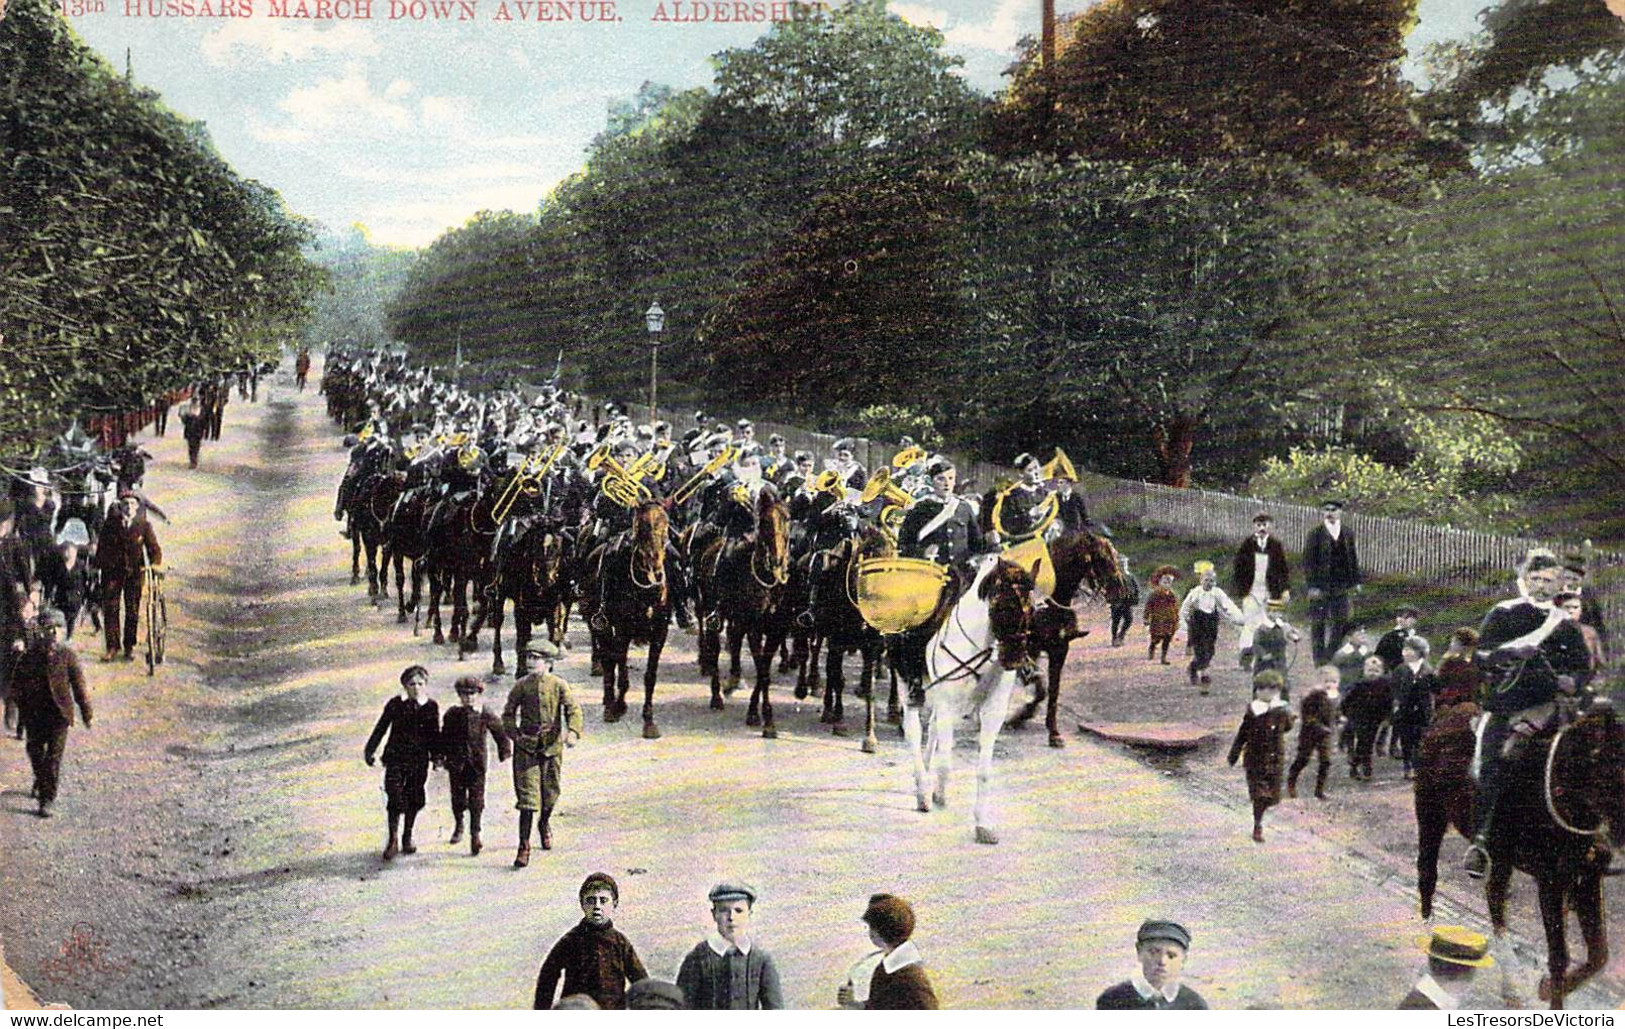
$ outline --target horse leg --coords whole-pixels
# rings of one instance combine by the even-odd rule
[[[398,549],[390,553],[394,572],[395,589],[397,597],[398,609],[397,624],[406,624],[407,618],[405,580],[405,559]]]
[[[887,668],[889,683],[889,693],[887,705],[887,720],[890,724],[899,725],[903,716],[903,709],[900,703],[897,673],[887,661]]]
[[[630,687],[629,652],[631,644],[631,637],[619,637],[616,642],[615,660],[617,676],[617,691],[615,701],[615,711],[617,720],[625,716],[628,710],[626,699]]]
[[[741,681],[741,650],[746,634],[743,626],[731,620],[728,626],[728,640],[729,674],[724,690],[724,694],[731,694],[739,688]],[[752,712],[757,708],[754,699],[751,706]]]
[[[821,688],[820,675],[820,665],[821,649],[828,644],[823,634],[813,633],[810,637],[808,647],[808,675],[807,684],[809,692],[816,692]]]
[[[362,544],[360,531],[352,529],[351,541],[352,545],[352,567],[351,586],[360,584],[361,574],[361,556]]]
[[[779,674],[784,675],[788,673],[792,666],[792,656],[788,638],[781,641],[778,648]]]
[[[807,671],[808,643],[808,632],[799,629],[794,635],[791,663],[797,674],[795,690],[795,696],[797,700],[806,699],[810,694]]]
[[[1570,898],[1578,920],[1586,946],[1586,961],[1566,975],[1565,991],[1570,993],[1608,965],[1609,955],[1602,889],[1602,876],[1588,873],[1583,875],[1570,890]]]
[[[954,744],[954,734],[959,712],[945,702],[941,701],[933,711],[930,722],[930,765],[936,781],[932,797],[934,806],[944,809],[947,805],[947,788],[952,765],[952,755]]]
[[[830,640],[826,640],[826,709],[830,711],[830,720],[833,736],[846,737],[849,733],[844,723],[844,682],[843,653],[842,648]]]
[[[442,616],[440,605],[445,588],[444,573],[436,572],[431,572],[429,576],[429,612],[428,619],[434,626],[433,642],[437,645],[443,645],[448,641],[443,629]]]
[[[873,644],[862,648],[860,652],[862,657],[861,685],[865,704],[865,729],[861,752],[872,754],[877,751],[877,739],[875,733],[875,719],[873,681],[877,656]]]
[[[492,674],[500,676],[506,671],[502,656],[501,630],[503,619],[503,609],[507,600],[500,592],[491,599],[490,618],[493,640],[493,659]],[[514,607],[515,629],[517,635],[517,625],[524,620],[519,599],[515,598]]]
[[[751,639],[751,647],[756,676],[755,694],[760,694],[763,729],[762,736],[766,739],[777,739],[771,702],[770,690],[776,639],[771,632],[763,632]]]
[[[1490,916],[1494,938],[1494,948],[1505,956],[1498,963],[1501,970],[1502,1001],[1509,1007],[1522,1007],[1524,1002],[1522,998],[1516,996],[1517,990],[1512,976],[1513,962],[1505,959],[1512,956],[1506,913],[1510,882],[1513,872],[1511,856],[1510,851],[1500,855],[1492,855],[1491,870],[1484,887],[1487,912]]]
[[[516,600],[514,628],[516,653],[515,672],[516,678],[522,678],[529,673],[527,650],[532,634],[532,627],[529,619],[521,615],[519,605]]]
[[[1449,814],[1444,802],[1430,791],[1417,790],[1415,796],[1415,811],[1418,839],[1417,877],[1420,900],[1420,914],[1425,919],[1431,917],[1438,876],[1437,865],[1442,841],[1449,828]]]
[[[924,748],[922,738],[921,713],[919,708],[908,706],[903,713],[902,721],[904,734],[909,748],[913,769],[917,806],[918,812],[927,813],[931,810],[927,792],[927,768],[924,758]]]
[[[378,545],[376,539],[370,530],[361,531],[366,560],[366,569],[368,584],[368,596],[376,607],[381,603],[377,561]]]
[[[973,806],[976,842],[984,844],[996,844],[1000,841],[993,827],[990,812],[992,769],[995,743],[1003,723],[1003,713],[1007,707],[1012,684],[997,686],[979,708],[978,758],[976,791]],[[1012,673],[1002,673],[1005,680],[1013,679]]]
[[[1539,904],[1547,945],[1547,975],[1540,985],[1540,996],[1544,999],[1550,998],[1552,1010],[1563,1010],[1567,987],[1566,980],[1569,957],[1566,938],[1566,895],[1569,883],[1566,876],[1561,878],[1549,871],[1550,877],[1539,880]]]
[[[601,665],[601,671],[603,686],[603,703],[602,718],[605,723],[616,723],[620,716],[616,709],[617,647],[612,630],[607,630],[604,634],[594,633],[594,652]]]
[[[661,735],[654,716],[654,694],[660,657],[666,640],[666,633],[658,628],[651,636],[644,674],[643,735],[644,739],[659,739]]]
[[[1063,643],[1059,649],[1049,651],[1046,657],[1046,669],[1048,680],[1048,689],[1046,723],[1049,736],[1049,746],[1053,748],[1065,748],[1066,742],[1058,727],[1058,701],[1062,676],[1069,647]]]
[[[745,634],[743,628],[737,629],[730,623],[728,634],[728,642],[732,673],[732,688],[736,688],[739,680],[739,672],[740,650],[745,638]],[[761,725],[760,700],[759,692],[753,687],[749,699],[746,722],[747,727],[757,727]]]

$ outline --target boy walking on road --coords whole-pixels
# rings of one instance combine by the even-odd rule
[[[459,703],[445,712],[441,730],[442,761],[450,776],[450,799],[455,825],[449,843],[455,845],[461,841],[464,830],[464,812],[469,816],[470,854],[476,856],[482,851],[481,822],[484,807],[488,751],[486,741],[487,734],[496,741],[499,762],[508,760],[511,748],[500,719],[488,706],[476,704],[484,689],[480,679],[470,676],[458,678],[454,686]]]
[[[608,873],[595,872],[585,878],[578,893],[583,919],[555,943],[541,966],[537,981],[533,1006],[537,1011],[553,1008],[561,977],[564,997],[582,993],[592,998],[601,1010],[614,1010],[626,1007],[626,993],[629,986],[647,978],[647,973],[632,944],[612,923],[612,914],[618,907],[618,884]]]
[[[527,655],[544,667],[520,679],[509,693],[502,718],[503,727],[513,744],[513,777],[519,821],[519,843],[513,867],[527,867],[531,854],[530,841],[533,819],[537,824],[542,850],[552,849],[550,817],[560,797],[563,750],[580,739],[583,728],[582,713],[566,681],[551,671],[559,649],[546,639],[532,639]]]

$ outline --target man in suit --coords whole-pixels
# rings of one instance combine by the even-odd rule
[[[132,490],[120,490],[115,516],[108,520],[98,540],[96,562],[102,577],[101,611],[104,624],[106,651],[102,660],[110,661],[122,654],[122,660],[130,661],[137,638],[144,583],[144,562],[155,568],[162,565],[162,552],[153,527],[143,511],[141,498]],[[121,600],[124,606],[122,638],[119,631]]]
[[[1232,595],[1240,604],[1244,619],[1238,642],[1240,667],[1251,669],[1253,636],[1264,617],[1267,602],[1271,599],[1284,600],[1288,592],[1290,568],[1283,546],[1273,534],[1273,519],[1267,512],[1261,511],[1253,517],[1254,533],[1240,544],[1235,554],[1232,571]]]
[[[26,749],[32,765],[38,817],[47,818],[56,799],[65,744],[77,705],[87,729],[92,725],[92,708],[86,683],[74,651],[59,640],[67,623],[62,613],[53,609],[41,619],[38,633],[32,634],[24,650],[17,656],[11,685],[18,700],[20,722],[27,736]]]
[[[1496,962],[1488,954],[1488,940],[1484,935],[1458,926],[1440,926],[1434,928],[1430,936],[1418,938],[1417,944],[1428,956],[1428,969],[1398,1005],[1398,1010],[1451,1010],[1460,1009],[1477,969],[1492,967]]]
[[[1303,556],[1311,622],[1313,658],[1316,665],[1324,664],[1346,634],[1351,614],[1351,594],[1358,592],[1362,581],[1355,538],[1352,528],[1342,522],[1343,502],[1334,498],[1322,503],[1323,521],[1307,535]]]

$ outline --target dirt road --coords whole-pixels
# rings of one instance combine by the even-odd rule
[[[1216,1007],[1384,1007],[1402,997],[1421,966],[1409,869],[1360,828],[1325,811],[1284,811],[1263,847],[1250,842],[1241,775],[1219,775],[1211,751],[1192,760],[1201,770],[1150,767],[1121,749],[1077,739],[1055,752],[1037,730],[1005,735],[995,764],[1002,844],[986,848],[970,839],[971,753],[963,749],[948,812],[915,814],[901,741],[889,732],[873,757],[818,725],[815,709],[779,693],[780,739],[768,742],[743,727],[743,704],[710,713],[686,636],[667,654],[660,741],[641,740],[637,719],[603,725],[596,684],[586,683],[583,640],[560,666],[587,710],[587,738],[567,755],[555,850],[511,871],[514,834],[507,766],[492,768],[484,856],[444,844],[451,825],[444,775],[433,775],[417,855],[384,865],[381,772],[362,765],[361,745],[403,666],[419,661],[432,669],[431,695],[447,705],[455,675],[488,669],[488,651],[465,663],[371,607],[348,579],[349,554],[330,512],[345,456],[314,392],[296,394],[285,370],[252,405],[233,399],[222,442],[206,444],[200,470],[187,471],[179,434],[155,442],[146,490],[172,518],[160,531],[170,569],[171,659],[153,680],[138,665],[98,664],[95,640],[80,642],[98,705],[96,728],[71,735],[57,819],[32,818],[22,744],[0,739],[0,924],[8,960],[46,998],[84,1007],[527,1006],[545,948],[579,918],[574,892],[585,873],[604,869],[621,882],[618,919],[654,974],[668,976],[709,926],[704,891],[719,876],[740,876],[760,886],[759,941],[775,955],[792,1006],[829,1007],[848,966],[869,948],[858,917],[870,892],[897,891],[916,905],[919,941],[940,994],[951,1007],[1080,1007],[1131,970],[1133,928],[1146,916],[1177,917],[1196,932],[1187,980]],[[1448,892],[1443,917],[1479,923],[1470,891]],[[1619,970],[1575,1005],[1619,1003]],[[1124,686],[1086,655],[1101,695]],[[486,700],[500,707],[507,682],[489,684]]]

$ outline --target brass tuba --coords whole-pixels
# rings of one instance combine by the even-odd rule
[[[892,481],[890,469],[883,466],[876,471],[860,494],[859,501],[865,504],[882,498],[888,502],[878,516],[879,526],[895,543],[906,509],[915,499]]]
[[[1042,466],[1041,471],[1046,481],[1064,480],[1072,482],[1078,482],[1079,478],[1075,468],[1062,448],[1057,447],[1051,460]]]
[[[733,462],[737,454],[737,447],[730,443],[715,457],[697,472],[669,498],[673,506],[682,506],[708,480],[727,465]]]
[[[899,451],[893,456],[891,464],[894,469],[901,471],[924,459],[928,456],[926,451],[918,445],[912,445]]]
[[[653,493],[641,481],[643,458],[633,461],[633,468],[640,470],[636,474],[615,460],[610,451],[610,444],[605,443],[593,451],[587,459],[586,466],[589,471],[605,469],[598,483],[601,493],[613,502],[623,507],[632,508],[650,499]]]
[[[811,493],[827,493],[838,501],[846,500],[846,494],[841,474],[833,469],[827,469],[815,477],[808,487]]]

